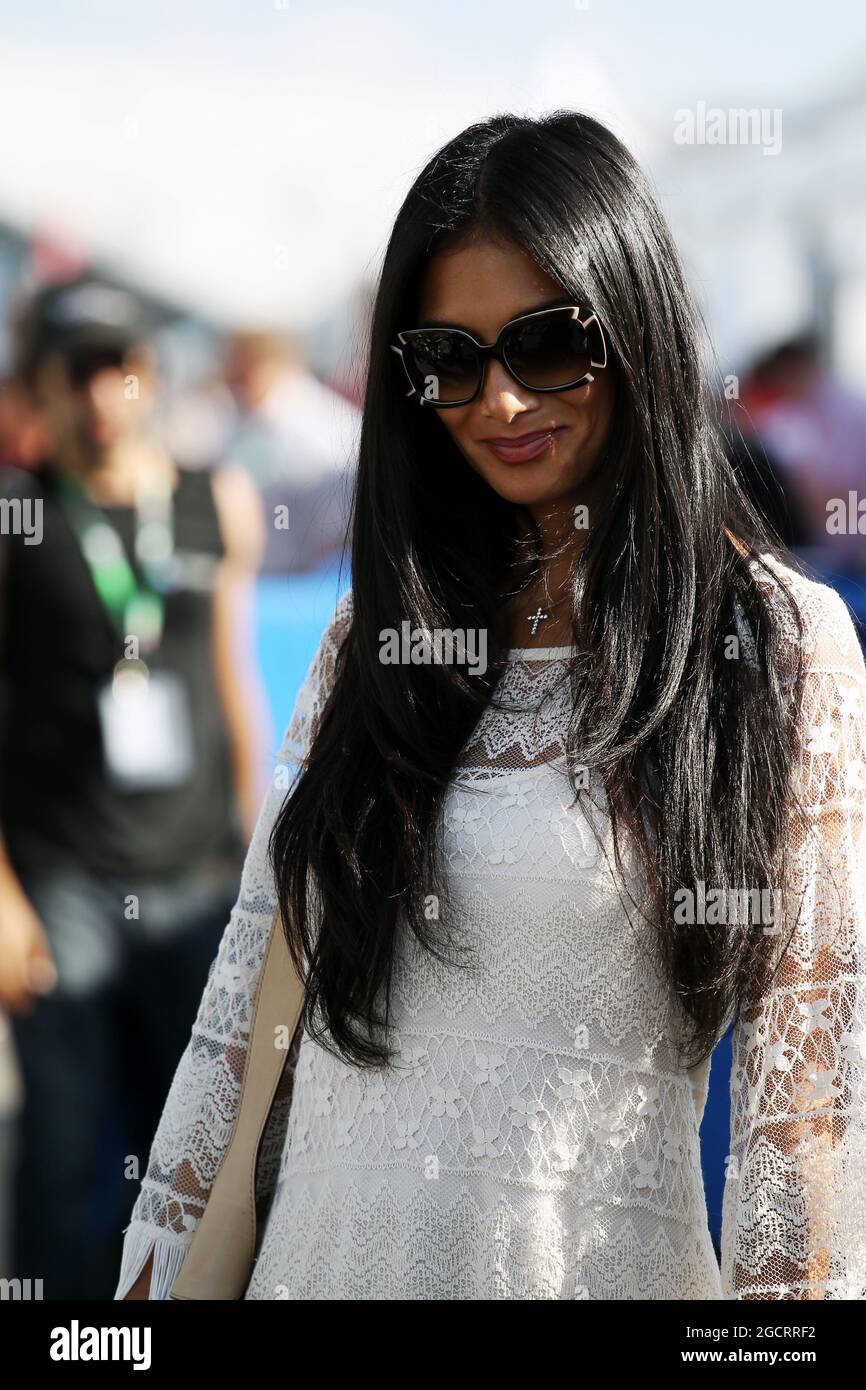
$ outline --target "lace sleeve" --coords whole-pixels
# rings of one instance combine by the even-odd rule
[[[840,598],[827,587],[798,579],[804,590],[804,682],[795,788],[803,809],[791,815],[789,883],[798,923],[789,943],[792,922],[779,938],[783,951],[771,986],[756,1008],[742,1010],[734,1028],[731,1086],[731,1140],[723,1203],[722,1236],[722,1286],[725,1299],[866,1299],[866,824],[866,670],[851,618]]]
[[[336,657],[351,622],[351,593],[345,594],[338,604],[302,685],[277,758],[274,777],[264,800],[246,858],[238,898],[211,966],[189,1040],[175,1073],[151,1148],[148,1165],[125,1232],[120,1275],[114,1299],[123,1299],[153,1252],[149,1299],[164,1301],[181,1266],[231,1134],[243,1071],[253,998],[277,899],[268,857],[269,835],[293,775],[302,764],[333,681]]]

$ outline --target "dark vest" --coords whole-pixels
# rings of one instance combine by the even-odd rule
[[[3,676],[0,721],[0,823],[12,863],[19,873],[74,866],[99,875],[163,878],[238,859],[243,850],[234,811],[228,740],[214,682],[211,633],[213,572],[224,553],[209,473],[181,469],[173,503],[175,546],[182,572],[176,589],[166,595],[163,641],[152,664],[180,674],[188,690],[194,730],[194,770],[180,786],[131,792],[114,788],[104,766],[97,694],[123,654],[122,642],[98,598],[87,563],[59,498],[55,475],[49,465],[35,472],[6,472],[0,493],[43,500],[42,543],[26,545],[24,535],[2,536],[3,564],[0,573],[0,672]],[[104,508],[134,565],[135,510],[131,507]]]

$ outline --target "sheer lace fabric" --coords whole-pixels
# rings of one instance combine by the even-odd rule
[[[563,650],[513,651],[491,704],[464,752],[441,815],[444,882],[425,906],[459,960],[439,961],[407,936],[399,951],[394,979],[395,1066],[370,1073],[346,1065],[305,1034],[268,1128],[259,1171],[260,1195],[271,1199],[247,1299],[398,1298],[708,1299],[866,1296],[864,938],[866,934],[866,676],[850,617],[833,592],[785,571],[804,615],[807,670],[798,784],[813,836],[792,823],[793,870],[805,910],[771,992],[735,1026],[731,1150],[725,1189],[721,1271],[708,1232],[698,1136],[710,1064],[685,1072],[676,1059],[677,1005],[655,965],[651,932],[627,919],[613,873],[603,794],[592,777],[590,810],[576,805],[565,774],[563,739],[569,701]],[[123,1297],[153,1250],[152,1298],[165,1298],[193,1233],[231,1129],[257,976],[276,901],[266,859],[267,836],[285,792],[285,776],[274,780],[251,845],[240,892],[165,1107],[126,1237],[117,1297]],[[351,595],[339,603],[298,699],[278,763],[289,771],[299,764],[332,681],[336,654],[351,621]],[[622,866],[631,893],[641,891],[636,865]]]
[[[846,607],[833,591],[785,572],[798,598],[804,622],[805,683],[799,721],[800,749],[794,780],[801,807],[791,818],[789,883],[792,899],[800,903],[799,920],[780,960],[774,983],[756,1008],[745,1011],[734,1032],[734,1059],[731,1087],[731,1141],[723,1204],[722,1273],[724,1289],[737,1299],[866,1299],[866,676],[861,650]]]

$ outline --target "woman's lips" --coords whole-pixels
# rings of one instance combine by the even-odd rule
[[[498,438],[487,439],[483,441],[500,460],[510,463],[520,463],[537,458],[548,449],[552,440],[562,427],[550,427],[550,428],[525,434],[514,439]]]

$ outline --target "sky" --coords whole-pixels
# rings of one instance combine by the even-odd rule
[[[138,0],[72,0],[35,6],[0,0],[0,217],[62,233],[161,290],[227,321],[312,323],[342,301],[362,276],[374,276],[394,216],[414,176],[435,148],[468,123],[505,109],[537,114],[560,105],[584,109],[606,120],[651,165],[669,152],[674,111],[697,102],[799,109],[854,84],[866,69],[866,7],[829,0],[819,6],[800,0],[726,0],[725,5],[669,0],[496,0],[401,0],[350,6],[299,0]]]

